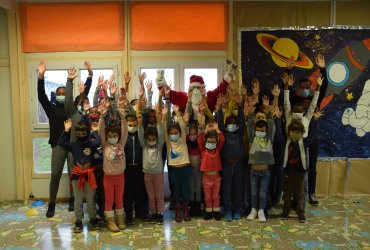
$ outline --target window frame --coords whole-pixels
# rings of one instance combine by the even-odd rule
[[[49,130],[49,124],[39,123],[38,119],[37,108],[39,103],[37,93],[37,77],[38,79],[37,66],[39,61],[32,60],[28,62],[29,82],[29,98],[30,126],[31,132],[45,132]],[[73,97],[76,97],[78,94],[78,84],[81,80],[86,82],[86,79],[81,79],[80,71],[85,69],[83,60],[70,60],[50,59],[46,61],[47,70],[61,70],[68,69],[73,66],[76,70],[78,75],[76,79],[74,79],[73,93]],[[117,59],[101,60],[97,59],[91,61],[93,69],[113,69],[114,74],[116,77],[116,82],[119,87],[122,85],[120,68],[121,70],[121,60]],[[91,88],[90,91],[95,91],[95,89]],[[92,77],[99,77],[97,74]]]

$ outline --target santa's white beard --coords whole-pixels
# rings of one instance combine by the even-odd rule
[[[192,97],[191,99],[193,111],[194,116],[194,120],[196,120],[198,119],[199,109],[199,104],[203,97],[200,90],[198,89],[194,89],[192,93]]]

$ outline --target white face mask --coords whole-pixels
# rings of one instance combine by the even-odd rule
[[[149,142],[151,141],[147,141],[147,143],[149,146],[153,146],[156,145],[157,141],[156,139],[155,141]]]
[[[62,96],[56,96],[56,101],[61,104],[63,104],[65,101],[65,96],[61,95]]]
[[[303,116],[303,113],[292,113],[292,120],[302,120]]]
[[[203,97],[200,90],[196,88],[194,88],[192,92],[192,98],[191,100],[192,104],[197,104],[201,101]]]
[[[131,133],[135,133],[137,130],[137,126],[133,126],[133,127],[128,126],[128,132]]]
[[[235,124],[231,124],[227,125],[227,127],[228,131],[232,133],[236,131],[238,128],[239,127]]]
[[[109,138],[107,139],[110,144],[117,144],[118,140],[118,138],[116,137],[112,138]]]

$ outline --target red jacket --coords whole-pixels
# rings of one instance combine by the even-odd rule
[[[208,107],[211,112],[213,112],[215,108],[217,101],[217,96],[220,94],[225,94],[227,89],[228,83],[227,81],[223,79],[216,89],[208,91],[207,90],[206,98]],[[188,99],[188,95],[186,92],[171,90],[170,95],[170,101],[172,104],[177,105],[184,110],[186,109],[187,99]]]
[[[222,132],[218,132],[218,142],[215,150],[208,150],[205,146],[204,137],[205,137],[204,133],[200,134],[198,137],[198,145],[201,152],[201,162],[200,171],[204,172],[205,171],[222,171],[221,152],[222,148],[224,144],[225,140],[224,136]]]

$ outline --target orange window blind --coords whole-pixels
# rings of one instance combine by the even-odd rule
[[[107,2],[103,3],[20,3],[19,7],[20,13],[20,18],[22,42],[23,52],[53,52],[64,51],[123,50],[125,44],[124,29],[124,4],[121,2]]]
[[[228,6],[227,2],[186,2],[130,2],[130,48],[134,50],[227,50],[228,28]]]

